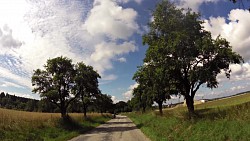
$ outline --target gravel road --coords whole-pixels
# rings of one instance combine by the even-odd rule
[[[150,141],[135,125],[129,118],[125,116],[117,115],[115,119],[112,119],[105,124],[103,124],[92,130],[91,131],[74,138],[69,141]]]

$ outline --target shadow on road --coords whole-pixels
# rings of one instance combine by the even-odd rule
[[[98,133],[103,133],[118,132],[131,131],[137,129],[137,127],[135,126],[131,126],[133,127],[100,127],[95,129],[93,133],[92,131],[93,134]]]
[[[117,115],[115,119],[126,119],[128,117],[123,116],[119,116]]]
[[[132,122],[119,122],[115,121],[117,122],[108,122],[105,124],[132,124]]]

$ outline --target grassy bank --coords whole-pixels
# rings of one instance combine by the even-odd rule
[[[246,103],[246,99],[250,97],[249,93],[248,95],[242,95],[242,97],[233,97],[233,98],[215,101],[208,103],[197,105],[197,110],[196,111],[201,117],[192,121],[188,120],[187,112],[184,107],[177,108],[170,110],[164,110],[164,116],[159,116],[157,112],[150,112],[145,114],[133,113],[127,114],[143,132],[153,141],[165,141],[188,140],[228,141],[240,140],[241,141],[246,141],[250,140],[250,99]]]
[[[67,140],[91,129],[105,122],[110,119],[111,115],[103,115],[95,113],[91,114],[88,114],[88,119],[83,119],[83,114],[70,114],[70,118],[65,121],[61,120],[60,115],[61,114],[41,113],[27,112],[4,109],[0,109],[0,141],[8,141],[12,140],[19,141],[27,140],[38,141],[47,140],[60,141]]]

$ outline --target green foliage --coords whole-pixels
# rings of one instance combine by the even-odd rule
[[[113,112],[117,113],[126,112],[131,112],[132,110],[128,104],[129,103],[127,103],[123,101],[119,101],[119,102],[115,104],[115,111]]]
[[[149,45],[144,62],[143,70],[142,68],[137,71],[144,71],[138,74],[149,74],[146,80],[152,81],[152,83],[146,83],[144,87],[152,87],[151,92],[155,101],[159,100],[159,99],[164,100],[166,92],[168,95],[175,94],[180,94],[185,97],[187,106],[190,113],[194,113],[193,99],[200,86],[204,84],[209,88],[215,88],[219,85],[216,76],[224,70],[226,77],[230,77],[231,71],[229,67],[230,64],[239,64],[243,62],[243,60],[241,56],[235,52],[233,52],[229,42],[219,36],[215,39],[212,39],[210,32],[204,30],[201,24],[204,22],[200,20],[200,15],[193,12],[189,9],[185,13],[182,9],[178,9],[174,4],[167,0],[158,4],[153,14],[154,20],[149,23],[150,32],[143,36],[143,43]],[[155,95],[157,95],[157,99],[155,100]],[[138,73],[135,74],[137,77]]]
[[[99,112],[104,113],[108,112],[109,113],[113,113],[114,109],[114,105],[110,95],[104,94],[99,94],[94,101],[94,105]]]
[[[38,69],[34,71],[32,78],[32,85],[35,86],[32,92],[39,93],[41,98],[52,103],[57,106],[60,111],[63,118],[67,118],[67,110],[71,108],[71,111],[79,111],[79,106],[76,106],[77,100],[81,101],[83,109],[84,114],[86,117],[87,108],[89,104],[93,102],[93,100],[100,92],[98,85],[98,79],[101,76],[97,72],[93,70],[93,67],[87,66],[82,62],[76,64],[76,65],[72,64],[72,60],[65,57],[56,57],[58,58],[48,59],[47,64],[44,66],[45,70]],[[49,105],[44,102],[40,106],[48,107]],[[74,100],[74,104],[70,105]]]
[[[96,98],[100,93],[100,91],[98,87],[98,78],[101,78],[99,74],[95,71],[94,71],[92,66],[87,66],[82,62],[78,63],[77,62],[76,69],[75,84],[74,91],[75,95],[79,95],[79,99],[81,100],[83,106],[84,116],[85,118],[86,116],[87,108],[90,103],[93,102],[93,98]]]
[[[47,60],[47,64],[44,66],[45,70],[41,70],[39,69],[35,70],[33,75],[32,78],[32,85],[36,87],[32,91],[40,94],[40,97],[48,100],[52,103],[54,104],[60,109],[61,115],[64,119],[65,116],[66,118],[67,108],[74,98],[70,95],[74,87],[74,84],[73,86],[75,74],[74,65],[72,64],[72,60],[65,57],[58,57],[56,58]]]
[[[143,113],[144,112],[146,111],[146,108],[151,108],[153,103],[153,99],[152,99],[150,94],[148,94],[149,90],[148,92],[146,88],[143,88],[143,86],[141,83],[139,86],[133,89],[133,97],[130,102],[131,103],[129,103],[133,110],[138,111],[139,111],[141,108]]]
[[[1,92],[0,97],[0,107],[4,108],[13,109],[28,111],[38,111],[40,107],[39,106],[40,101],[38,100],[37,100],[26,98],[21,97],[13,95],[6,93],[6,96],[4,92]]]
[[[136,73],[135,74],[133,78],[139,85],[138,87],[134,89],[133,94],[138,103],[141,108],[142,106],[143,111],[145,111],[145,108],[148,107],[153,104],[153,100],[154,101],[159,105],[159,109],[162,114],[162,106],[163,102],[170,98],[170,95],[173,90],[174,92],[174,87],[171,86],[173,86],[170,82],[171,82],[169,74],[162,64],[161,62],[147,62],[147,63],[140,67]]]

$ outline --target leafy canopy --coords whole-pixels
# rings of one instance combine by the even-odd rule
[[[98,78],[100,78],[99,74],[90,66],[86,66],[85,64],[81,62],[74,65],[72,62],[72,60],[65,57],[56,57],[58,58],[48,59],[47,63],[44,67],[44,70],[39,69],[35,70],[32,79],[32,85],[35,86],[32,92],[39,93],[41,98],[49,101],[54,104],[60,109],[62,117],[66,117],[67,109],[70,103],[75,100],[81,97],[82,102],[85,104],[84,107],[88,104],[94,96],[100,93],[98,86]],[[86,108],[84,108],[85,113],[86,116]]]
[[[154,74],[147,79],[153,79],[153,83],[147,83],[145,87],[152,87],[155,85],[166,87],[158,87],[164,90],[169,90],[168,94],[175,94],[177,93],[183,95],[186,99],[189,110],[193,111],[193,99],[197,91],[203,83],[209,88],[216,88],[218,85],[217,75],[223,71],[225,72],[226,77],[230,77],[231,70],[229,69],[230,64],[238,64],[243,62],[243,58],[238,54],[232,50],[232,48],[227,40],[219,36],[215,39],[211,38],[211,33],[203,29],[202,25],[203,21],[200,19],[200,15],[188,9],[187,12],[182,9],[178,9],[174,4],[166,0],[158,4],[153,14],[154,20],[149,23],[149,32],[143,36],[143,43],[149,45],[144,61],[144,65],[153,67],[144,67],[146,68],[143,73],[150,71]],[[159,79],[167,80],[166,82]]]

